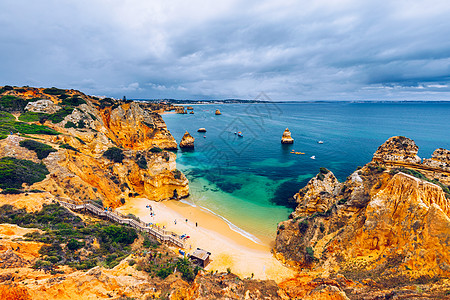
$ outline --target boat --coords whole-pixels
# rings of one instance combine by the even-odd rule
[[[315,159],[315,155],[314,155],[309,158],[314,159]]]
[[[320,141],[319,139],[318,144],[323,144],[324,143],[321,139]]]
[[[203,136],[203,138],[206,138],[206,136]]]
[[[238,132],[238,134],[236,134],[240,137],[244,137],[243,136],[242,132]]]

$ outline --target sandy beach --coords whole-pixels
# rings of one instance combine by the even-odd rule
[[[293,276],[294,272],[282,265],[279,261],[275,259],[270,251],[271,246],[262,242],[258,243],[230,228],[229,224],[219,217],[199,207],[194,207],[178,201],[169,201],[159,202],[151,201],[145,198],[137,198],[130,200],[117,210],[125,214],[131,213],[139,217],[146,222],[157,223],[169,230],[179,234],[185,234],[189,235],[187,252],[192,253],[197,247],[211,252],[211,263],[206,267],[208,271],[212,270],[225,271],[230,268],[232,272],[242,277],[251,277],[253,273],[255,279],[272,279],[278,282]],[[155,216],[151,217],[147,205],[150,205]]]

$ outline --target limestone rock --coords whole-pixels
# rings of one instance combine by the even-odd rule
[[[219,109],[216,109],[215,114],[216,115],[221,115],[222,114]]]
[[[431,159],[424,159],[423,164],[433,168],[437,168],[442,169],[448,171],[450,171],[450,151],[446,149],[441,148],[437,148],[433,153]]]
[[[374,161],[388,162],[409,163],[420,163],[421,161],[420,157],[417,156],[418,151],[418,147],[413,140],[402,136],[395,136],[390,138],[378,148],[373,157]]]
[[[341,185],[332,172],[324,168],[322,168],[320,173],[309,181],[307,185],[296,194],[295,193],[294,198],[298,204],[293,216],[298,217],[302,217],[318,212],[326,212],[334,202],[334,196],[339,192]]]
[[[53,114],[61,109],[61,107],[53,103],[53,101],[44,99],[43,100],[39,100],[34,102],[30,102],[26,105],[25,110],[32,112],[41,113]]]
[[[450,274],[450,194],[443,183],[447,175],[448,151],[444,149],[436,150],[432,158],[421,164],[416,154],[418,149],[412,140],[402,137],[395,137],[390,139],[379,148],[374,157],[373,161],[350,175],[345,182],[340,183],[329,173],[314,178],[294,196],[299,205],[288,221],[279,223],[274,252],[275,256],[287,264],[297,268],[314,268],[326,276],[330,274],[342,274],[349,279],[361,282],[374,282],[361,288],[349,288],[344,290],[350,298],[357,296],[363,289],[366,296],[382,287],[390,288],[393,282],[400,286],[422,280],[423,284],[428,287],[433,284],[433,278],[448,278]],[[429,182],[435,178],[440,178],[440,181]],[[402,172],[414,173],[416,177]]]
[[[291,137],[291,133],[288,128],[286,128],[283,133],[283,136],[281,138],[281,143],[284,144],[292,144],[294,143],[294,139]]]
[[[179,145],[181,149],[182,148],[194,148],[194,144],[195,138],[191,136],[188,132],[189,131],[186,131]]]

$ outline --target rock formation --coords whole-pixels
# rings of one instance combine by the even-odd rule
[[[423,165],[417,155],[418,148],[413,141],[404,137],[392,137],[377,150],[372,161],[349,176],[344,183],[340,183],[329,170],[324,169],[294,196],[298,204],[289,221],[280,222],[274,250],[278,258],[296,268],[314,268],[331,277],[344,276],[348,279],[371,282],[381,288],[400,287],[419,282],[430,285],[438,280],[450,277],[450,193],[447,186],[433,177],[427,178],[426,174],[436,175],[438,167],[442,174],[446,173],[448,151],[443,149],[436,150],[431,161],[426,159]],[[373,287],[363,284],[364,288],[369,294],[374,292]],[[346,295],[358,294],[357,290],[348,289]]]
[[[291,133],[287,127],[283,133],[281,140],[281,143],[284,144],[292,144],[294,143],[294,139],[291,137]]]
[[[182,138],[182,139],[179,144],[180,148],[194,148],[194,143],[195,139],[186,131]]]
[[[40,112],[50,117],[55,112],[68,111],[59,119],[52,118],[43,124],[61,133],[53,136],[40,135],[38,141],[44,143],[57,150],[41,160],[37,158],[36,153],[18,145],[24,138],[17,135],[11,135],[0,141],[0,155],[30,160],[38,163],[43,162],[50,173],[44,181],[24,187],[25,191],[35,189],[49,192],[56,196],[77,200],[100,199],[107,205],[115,207],[128,200],[139,195],[156,201],[173,198],[175,193],[181,199],[189,194],[188,179],[176,169],[176,154],[164,151],[164,149],[177,149],[175,140],[168,130],[160,115],[150,109],[158,110],[165,107],[137,103],[129,101],[120,101],[108,98],[102,99],[87,96],[78,91],[53,89],[52,91],[68,97],[80,99],[78,104],[70,107],[62,103],[58,96],[45,94],[49,89],[24,88],[19,90],[14,88],[5,93],[24,99],[40,98],[45,100],[29,102],[25,110]],[[118,148],[122,156],[120,161],[109,160],[104,154],[107,149]]]
[[[204,128],[200,128],[196,131],[199,132],[205,132],[208,131]]]
[[[219,109],[216,109],[215,114],[216,115],[221,115],[221,113]]]

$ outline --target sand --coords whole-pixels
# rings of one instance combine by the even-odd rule
[[[189,235],[187,252],[191,253],[198,247],[211,253],[211,262],[205,270],[223,272],[230,268],[233,273],[243,278],[254,276],[258,279],[272,279],[279,282],[294,276],[295,272],[289,269],[273,257],[270,245],[254,241],[231,229],[229,225],[221,218],[199,207],[195,207],[176,201],[153,202],[145,198],[135,198],[130,200],[117,210],[125,214],[131,213],[139,217],[145,222],[157,223],[169,230],[179,234],[185,234]],[[147,205],[151,205],[155,216],[151,217]]]

